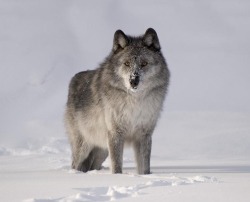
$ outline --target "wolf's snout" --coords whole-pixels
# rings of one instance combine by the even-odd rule
[[[134,75],[130,77],[130,84],[132,88],[136,89],[139,83],[140,79],[139,75]]]

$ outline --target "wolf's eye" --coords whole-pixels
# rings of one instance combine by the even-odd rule
[[[144,67],[148,65],[148,63],[144,61],[144,62],[141,63],[141,67]]]
[[[124,63],[125,65],[126,66],[130,66],[130,63],[128,61]]]

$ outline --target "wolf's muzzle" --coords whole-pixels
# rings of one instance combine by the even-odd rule
[[[133,89],[136,89],[140,81],[140,77],[139,74],[134,74],[130,76],[130,84]]]

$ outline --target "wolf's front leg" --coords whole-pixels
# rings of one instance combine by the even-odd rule
[[[108,138],[109,152],[111,163],[111,169],[112,173],[122,173],[123,154],[124,140],[124,139],[121,134],[110,133]]]
[[[135,157],[137,164],[137,170],[138,174],[150,174],[150,159],[151,153],[152,139],[151,135],[147,135],[145,136],[144,136],[138,140],[137,139],[134,143],[134,147]]]

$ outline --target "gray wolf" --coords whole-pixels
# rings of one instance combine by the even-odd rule
[[[112,173],[122,173],[123,154],[124,144],[133,145],[137,167],[138,174],[150,174],[150,162],[152,139],[152,135],[162,108],[168,85],[170,74],[165,60],[161,52],[161,48],[157,34],[154,29],[148,28],[144,35],[136,37],[125,35],[123,31],[117,30],[114,35],[112,51],[100,65],[98,69],[85,71],[76,74],[72,79],[69,86],[68,98],[65,115],[65,124],[72,151],[72,168],[84,172],[95,169],[99,170],[107,156],[110,155]]]

